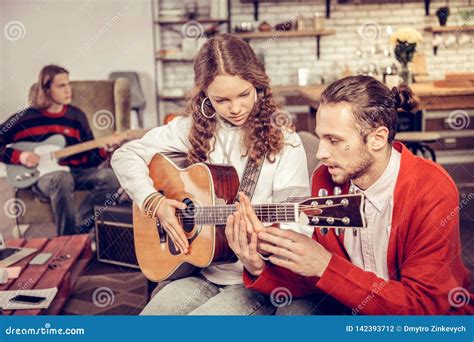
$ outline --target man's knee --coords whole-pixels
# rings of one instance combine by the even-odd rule
[[[55,195],[71,195],[74,190],[74,181],[72,176],[69,172],[63,171],[58,171],[44,176],[40,178],[38,182],[38,186],[43,193],[50,196]]]
[[[98,169],[94,174],[93,178],[93,182],[94,182],[96,186],[106,189],[107,189],[112,192],[116,191],[120,186],[120,184],[115,174],[112,169]]]

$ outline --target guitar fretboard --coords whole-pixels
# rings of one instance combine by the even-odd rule
[[[194,224],[211,225],[225,225],[228,216],[232,214],[236,211],[236,205],[218,205],[216,206],[209,206],[195,207],[194,212],[190,211],[177,211],[179,217],[183,220],[194,220]],[[297,204],[292,203],[290,204],[274,204],[252,205],[253,208],[258,218],[264,223],[285,222],[293,222],[297,221],[295,216]]]
[[[53,154],[56,159],[60,159],[64,158],[83,152],[99,148],[104,146],[111,140],[112,136],[106,136],[74,145],[69,146],[53,153]],[[135,129],[133,130],[128,130],[120,133],[117,135],[123,139],[129,140],[141,138],[147,131],[139,129]]]

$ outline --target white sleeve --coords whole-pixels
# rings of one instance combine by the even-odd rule
[[[187,117],[177,117],[165,126],[158,127],[153,129],[148,132],[140,139],[129,142],[125,144],[114,152],[111,161],[111,165],[121,185],[141,209],[143,202],[147,196],[156,191],[153,186],[153,182],[149,175],[148,165],[156,153],[170,153],[174,152],[183,153],[187,153],[190,147],[188,136],[191,125],[191,118]]]
[[[274,203],[282,202],[286,200],[290,197],[310,197],[310,185],[307,166],[306,154],[301,140],[298,133],[286,133],[285,146],[283,149],[275,175],[273,185],[273,199]],[[283,229],[290,229],[309,236],[313,235],[314,228],[296,223],[286,223],[279,226]]]

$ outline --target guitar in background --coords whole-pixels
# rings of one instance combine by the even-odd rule
[[[11,147],[19,150],[33,152],[41,157],[37,166],[31,168],[21,165],[6,164],[7,180],[12,186],[20,189],[29,187],[36,183],[40,177],[58,171],[70,171],[69,166],[64,166],[59,164],[59,160],[80,153],[102,147],[107,145],[109,141],[113,141],[118,137],[124,141],[128,141],[141,138],[146,132],[145,130],[129,130],[110,136],[100,138],[73,145],[66,147],[66,141],[63,135],[56,134],[43,141],[38,143],[30,142],[18,142],[11,144]]]

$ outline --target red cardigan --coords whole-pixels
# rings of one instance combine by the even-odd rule
[[[384,314],[397,315],[470,314],[474,313],[474,297],[470,290],[469,274],[462,261],[459,228],[459,197],[457,189],[453,181],[444,169],[435,163],[415,156],[401,143],[395,141],[394,146],[401,154],[401,165],[395,189],[392,224],[387,254],[387,260],[390,277],[389,282],[352,264],[344,246],[344,237],[342,233],[339,237],[332,230],[324,237],[316,228],[313,238],[333,254],[328,267],[321,277],[302,277],[288,270],[268,263],[260,276],[256,279],[245,270],[243,277],[246,287],[268,294],[278,287],[287,287],[295,298],[323,292],[328,294],[357,313],[377,315]],[[313,172],[312,183],[312,192],[315,196],[320,188],[326,188],[330,193],[335,186],[326,167],[322,166]],[[471,298],[456,297],[452,300],[448,300],[448,294],[461,293],[461,290]],[[457,303],[471,299],[469,303],[459,307],[451,306],[450,302]],[[348,184],[344,184],[343,191],[347,192]]]

